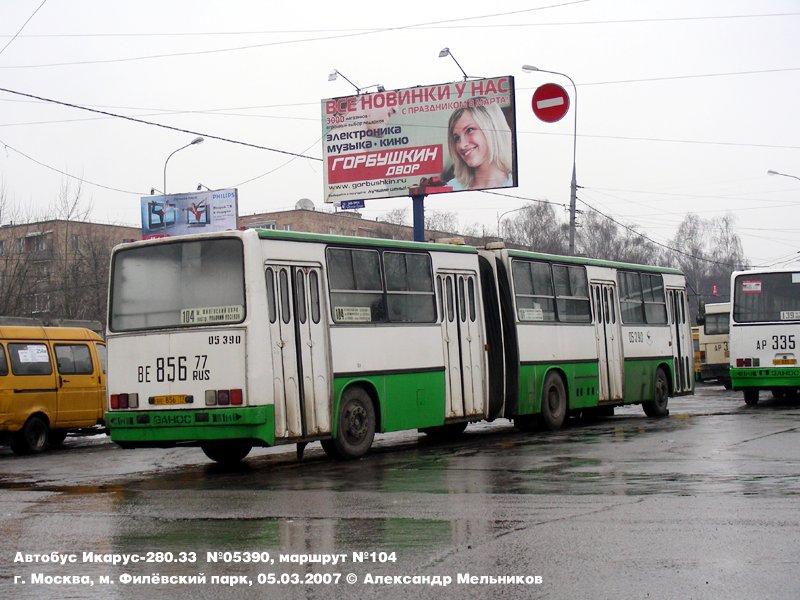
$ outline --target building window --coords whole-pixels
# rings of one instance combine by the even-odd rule
[[[284,225],[283,226],[283,230],[286,231],[291,231],[292,227],[291,224],[286,224]]]

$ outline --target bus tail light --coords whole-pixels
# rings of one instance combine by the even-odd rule
[[[243,393],[242,389],[233,389],[229,390],[205,390],[205,402],[206,406],[216,406],[243,405]]]
[[[737,368],[741,368],[760,367],[760,358],[736,358],[736,364]]]
[[[124,393],[120,394],[110,394],[110,405],[111,409],[133,409],[138,408],[138,394],[136,393],[131,394]]]

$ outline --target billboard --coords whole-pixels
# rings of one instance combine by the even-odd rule
[[[456,191],[503,188],[517,185],[516,139],[513,76],[505,76],[339,97],[322,101],[323,159],[325,164],[324,187],[324,202],[376,199]]]
[[[233,230],[237,228],[238,206],[238,193],[236,189],[219,190],[161,196],[141,197],[142,238],[163,237],[215,231]]]

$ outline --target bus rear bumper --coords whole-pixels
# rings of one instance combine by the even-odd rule
[[[107,411],[105,418],[112,441],[128,448],[153,446],[158,445],[167,446],[179,443],[228,440],[250,440],[271,446],[275,443],[274,405],[252,407],[154,411]]]
[[[765,368],[742,368],[730,367],[730,375],[732,388],[736,390],[755,389],[792,388],[796,388],[800,387],[800,369],[796,368],[784,368],[780,367],[776,368],[769,367]]]

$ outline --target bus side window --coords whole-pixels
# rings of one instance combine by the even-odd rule
[[[8,375],[8,364],[6,358],[4,346],[0,345],[0,376]]]
[[[265,275],[267,294],[268,312],[269,322],[274,324],[277,319],[277,314],[275,294],[275,289],[274,272],[272,268],[266,268]]]
[[[48,348],[45,344],[31,343],[33,344],[21,343],[13,343],[8,346],[12,371],[16,375],[52,375],[52,370]]]
[[[105,374],[107,371],[107,357],[106,346],[103,344],[99,343],[95,346],[102,371]]]
[[[442,286],[442,277],[439,275],[436,282],[437,290],[438,304],[439,318],[441,322],[445,322],[444,301],[444,296]]]
[[[475,282],[474,277],[469,277],[468,282],[469,313],[471,323],[476,321],[476,309],[475,286]]]
[[[314,324],[318,324],[321,319],[320,297],[319,284],[319,278],[316,271],[312,271],[309,276],[309,287],[311,310],[311,318]]]
[[[296,308],[299,320],[301,324],[305,324],[307,317],[307,301],[305,287],[305,274],[300,269],[296,273],[296,279],[295,296]]]
[[[54,348],[56,357],[57,367],[60,374],[67,375],[91,375],[94,370],[88,346],[79,344],[56,344]]]

